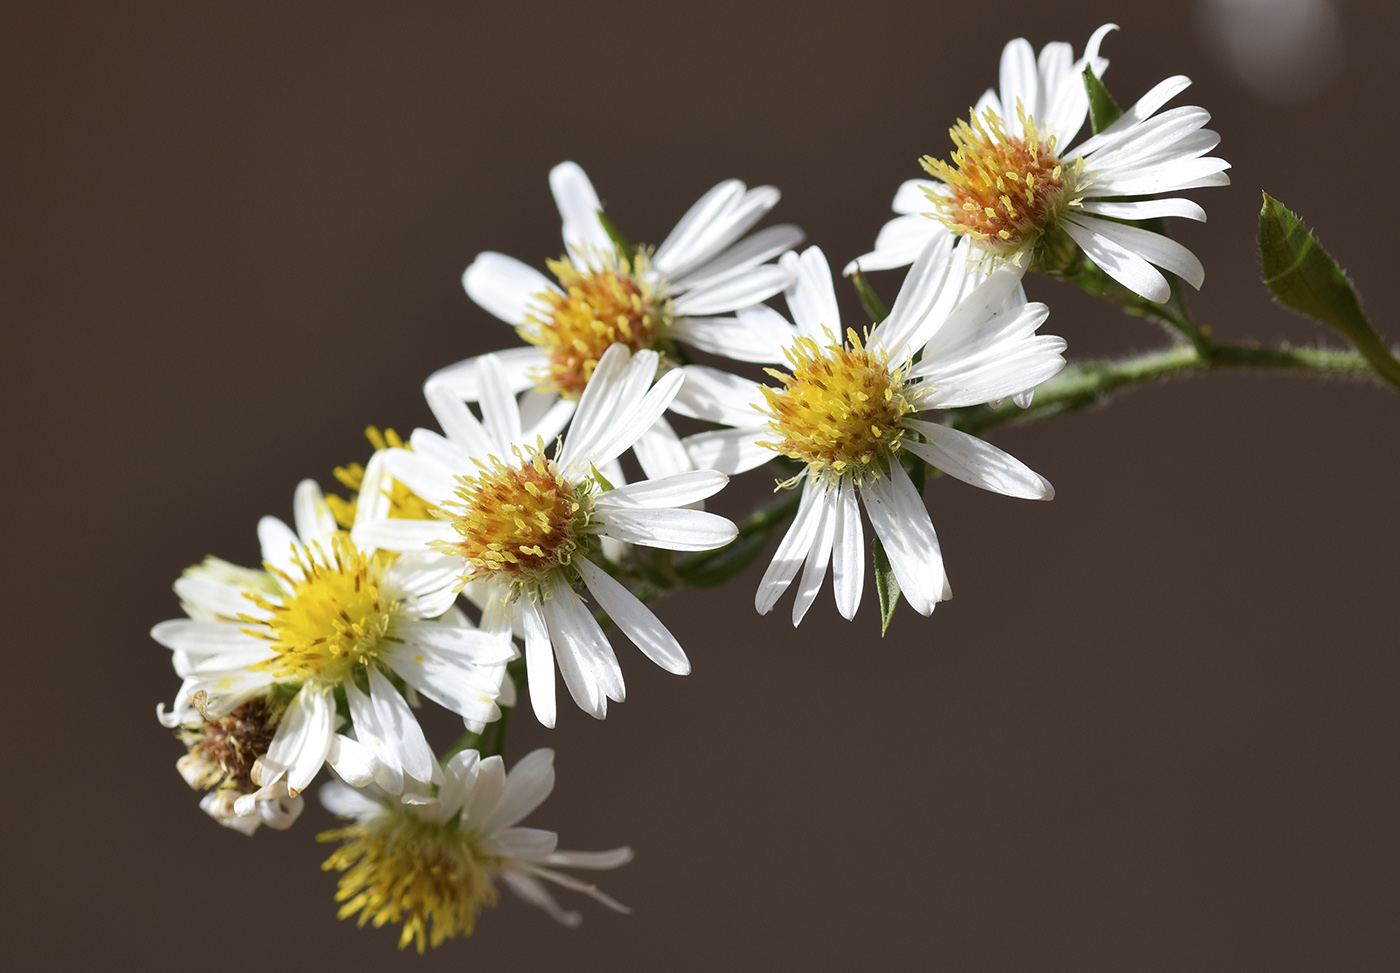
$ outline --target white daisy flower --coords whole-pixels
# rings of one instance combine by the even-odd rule
[[[757,590],[756,609],[767,614],[805,564],[791,618],[798,624],[814,600],[832,561],[837,607],[846,619],[855,616],[863,587],[865,550],[857,497],[861,499],[906,600],[925,616],[951,595],[931,518],[902,461],[909,456],[975,486],[1018,498],[1051,499],[1051,484],[1011,456],[973,436],[915,417],[921,412],[987,403],[1035,386],[1063,368],[1064,339],[1034,334],[1049,314],[1044,304],[1026,302],[1013,269],[998,270],[981,283],[944,237],[931,242],[908,275],[889,316],[861,340],[852,329],[844,342],[829,267],[819,248],[809,248],[798,260],[797,281],[786,297],[795,323],[788,351],[790,374],[768,370],[782,385],[773,389],[703,366],[688,366],[685,393],[672,408],[732,428],[697,434],[684,440],[696,463],[735,473],[758,466],[778,453],[803,463],[803,470],[785,486],[802,486],[800,507]]]
[[[358,547],[337,527],[316,483],[306,479],[295,492],[295,533],[278,518],[263,517],[258,530],[266,570],[244,569],[216,561],[188,571],[174,586],[190,618],[161,622],[151,630],[156,641],[173,650],[174,666],[184,681],[170,710],[157,709],[161,722],[170,727],[223,720],[253,700],[264,700],[274,708],[261,718],[276,729],[248,776],[260,789],[237,797],[236,814],[249,815],[259,801],[296,798],[327,761],[344,778],[360,784],[373,779],[390,791],[403,792],[406,778],[427,783],[435,771],[433,755],[395,677],[412,699],[416,691],[460,714],[469,728],[479,730],[501,715],[496,703],[513,649],[507,640],[476,630],[454,606],[456,569],[452,560],[428,551],[391,559]],[[360,506],[366,519],[386,502],[382,453],[370,462]],[[337,734],[335,690],[345,693],[354,735]]]
[[[372,786],[360,791],[334,782],[320,789],[321,802],[336,815],[354,822],[318,836],[318,840],[342,842],[323,867],[342,873],[336,898],[341,903],[340,919],[359,913],[359,924],[401,923],[400,949],[413,942],[420,953],[458,935],[471,935],[481,907],[495,905],[497,878],[527,903],[539,906],[560,922],[574,927],[582,920],[578,913],[563,910],[545,886],[545,881],[582,893],[621,913],[631,911],[591,885],[556,868],[612,869],[631,861],[633,852],[627,846],[600,852],[558,851],[556,833],[517,825],[551,794],[555,779],[552,750],[539,748],[520,760],[507,776],[500,755],[482,759],[474,749],[460,752],[443,766],[436,801],[420,805],[403,805]]]
[[[225,716],[179,726],[175,734],[187,747],[187,753],[176,762],[180,774],[193,789],[207,792],[200,801],[200,807],[220,824],[251,835],[264,823],[279,830],[291,827],[303,809],[303,798],[288,795],[284,779],[252,807],[237,808],[238,799],[259,789],[252,779],[253,768],[266,753],[285,702],[278,693],[275,698],[257,696],[241,704]]]
[[[577,402],[604,351],[615,342],[633,349],[664,349],[675,341],[730,358],[751,361],[746,329],[731,314],[784,290],[791,278],[771,260],[802,241],[802,231],[793,225],[775,225],[744,236],[777,202],[781,193],[771,185],[748,189],[738,179],[719,183],[692,206],[654,253],[640,247],[633,259],[619,253],[600,218],[601,202],[580,166],[566,161],[550,171],[550,184],[561,216],[566,256],[547,264],[558,283],[516,259],[492,251],[479,254],[462,276],[465,289],[474,302],[514,327],[530,347],[498,353],[511,391],[534,389],[546,402],[523,404],[527,413],[557,398]],[[682,471],[685,458],[664,419],[638,443],[637,456],[652,477]],[[466,401],[479,401],[482,394],[474,358],[439,371],[428,380],[428,389],[446,388]]]
[[[728,477],[713,470],[695,470],[615,487],[603,472],[657,421],[675,396],[685,374],[675,369],[653,383],[660,361],[658,353],[615,344],[605,351],[580,401],[569,430],[551,459],[544,455],[542,438],[528,438],[519,404],[509,390],[504,363],[489,354],[479,361],[483,392],[481,421],[458,398],[437,398],[432,404],[446,435],[416,429],[411,438],[412,451],[390,450],[384,454],[391,475],[441,511],[437,521],[379,520],[355,529],[362,541],[388,550],[441,552],[452,556],[469,598],[483,606],[482,628],[503,633],[518,629],[524,637],[531,702],[540,721],[550,727],[555,721],[554,660],[575,703],[597,718],[605,717],[608,699],[624,699],[623,676],[608,639],[577,590],[581,584],[622,631],[653,661],[671,673],[688,673],[690,664],[676,639],[634,595],[599,565],[599,539],[674,550],[708,550],[728,544],[738,533],[730,520],[686,507],[721,490]]]
[[[932,237],[951,233],[966,240],[972,257],[1024,267],[1037,255],[1048,265],[1061,266],[1076,245],[1108,275],[1144,298],[1161,303],[1170,298],[1170,286],[1157,268],[1167,269],[1198,289],[1204,281],[1204,268],[1188,249],[1161,234],[1121,222],[1173,216],[1205,221],[1205,210],[1188,199],[1121,199],[1229,183],[1226,160],[1204,155],[1218,145],[1219,135],[1204,128],[1210,116],[1202,107],[1181,107],[1157,114],[1164,105],[1190,85],[1190,79],[1176,75],[1158,84],[1104,131],[1066,150],[1088,116],[1088,101],[1081,75],[1087,65],[1100,77],[1109,63],[1097,55],[1101,39],[1117,25],[1107,24],[1093,34],[1082,57],[1074,61],[1070,45],[1058,42],[1044,46],[1038,60],[1026,39],[1007,43],[1001,58],[1000,91],[987,90],[967,120],[950,131],[956,147],[949,163],[927,156],[922,163],[935,181],[909,180],[900,187],[892,207],[900,215],[882,228],[874,251],[854,260],[845,271],[893,268],[909,264]]]

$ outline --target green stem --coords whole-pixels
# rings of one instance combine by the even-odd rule
[[[1083,409],[1100,403],[1125,387],[1209,370],[1228,369],[1252,369],[1309,373],[1376,381],[1380,379],[1368,361],[1356,352],[1303,348],[1269,348],[1246,345],[1205,344],[1205,349],[1182,346],[1124,359],[1071,363],[1060,373],[1037,388],[1032,406],[1023,410],[1008,401],[998,407],[978,406],[954,411],[946,421],[954,428],[974,434],[1003,424],[1031,422]]]

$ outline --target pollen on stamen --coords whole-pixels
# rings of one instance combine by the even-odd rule
[[[579,543],[579,532],[589,523],[591,504],[586,488],[572,486],[543,454],[540,442],[536,447],[514,448],[514,464],[492,457],[475,476],[459,476],[455,500],[443,505],[459,539],[434,543],[438,549],[464,559],[469,566],[467,578],[473,581],[502,581],[517,589],[539,581],[552,568],[568,566]]]
[[[293,547],[293,560],[301,576],[297,577],[267,564],[266,568],[282,580],[290,596],[276,602],[255,591],[245,596],[271,615],[265,620],[246,615],[240,619],[248,625],[244,632],[271,642],[276,655],[256,665],[280,679],[320,679],[337,682],[351,676],[358,667],[376,663],[400,602],[381,598],[383,562],[359,551],[344,535],[335,536],[329,554],[318,545]]]
[[[632,260],[620,255],[599,255],[592,261],[579,257],[548,261],[548,267],[558,280],[561,290],[547,290],[534,296],[535,306],[518,330],[522,338],[545,352],[549,360],[544,374],[536,376],[541,388],[575,399],[581,395],[604,352],[614,343],[624,344],[632,351],[651,348],[673,320],[672,309],[663,284],[653,281],[646,253],[639,252]]]
[[[769,368],[768,373],[782,384],[780,388],[764,387],[765,407],[760,410],[771,417],[768,427],[779,440],[759,444],[802,462],[819,476],[852,476],[858,484],[880,476],[883,464],[899,450],[903,432],[901,421],[913,409],[903,392],[903,376],[890,368],[887,358],[877,349],[863,345],[855,331],[848,331],[848,344],[843,345],[833,340],[824,346],[809,338],[800,338],[786,353],[792,370],[790,375]]]
[[[341,872],[336,900],[341,903],[339,919],[358,914],[358,924],[380,926],[389,922],[402,924],[399,949],[414,943],[419,953],[459,935],[471,935],[479,910],[498,901],[488,870],[494,860],[482,854],[462,831],[452,824],[424,820],[402,812],[320,833],[317,841],[342,843],[323,864],[323,869]]]
[[[955,146],[949,163],[927,155],[920,161],[925,170],[947,185],[947,192],[929,193],[935,216],[955,234],[968,236],[1001,257],[1014,257],[1024,252],[1058,222],[1065,210],[1078,203],[1079,177],[1083,162],[1077,159],[1067,163],[1057,155],[1056,139],[1043,133],[1019,103],[1017,109],[1023,135],[1008,134],[1004,120],[990,108],[979,118],[975,113],[949,131]]]

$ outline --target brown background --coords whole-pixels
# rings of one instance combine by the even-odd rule
[[[870,590],[854,625],[839,621],[827,590],[802,628],[751,612],[755,571],[717,596],[679,595],[661,608],[696,663],[682,681],[620,645],[630,698],[600,724],[566,707],[557,731],[517,719],[508,750],[558,747],[559,790],[530,823],[559,830],[567,848],[635,847],[638,860],[602,880],[637,912],[623,918],[584,901],[585,925],[568,931],[507,894],[474,936],[423,959],[394,953],[394,935],[337,922],[315,835],[330,819],[314,805],[293,831],[247,838],[209,823],[172,767],[179,748],[152,716],[177,683],[148,626],[179,611],[169,583],[206,552],[254,564],[256,518],[289,512],[293,485],[364,454],[363,426],[428,423],[418,384],[434,368],[513,340],[462,294],[457,278],[477,250],[500,249],[538,265],[561,246],[545,174],[563,158],[584,164],[621,227],[654,244],[701,191],[728,175],[783,188],[777,218],[800,222],[837,264],[869,247],[897,185],[989,82],[1007,38],[1084,40],[1103,19],[1125,27],[1107,41],[1110,86],[1125,104],[1171,72],[1196,79],[1187,101],[1211,108],[1236,185],[1195,194],[1211,211],[1209,227],[1177,225],[1210,271],[1194,309],[1225,338],[1314,341],[1321,331],[1271,305],[1258,281],[1253,225],[1263,187],[1306,215],[1359,283],[1382,330],[1400,340],[1387,290],[1395,283],[1394,7],[1347,5],[1348,61],[1333,87],[1302,105],[1261,102],[1211,57],[1186,7],[1097,3],[867,3],[855,5],[420,5],[410,13],[335,5],[31,4],[2,25],[6,418],[9,433],[5,672],[6,948],[21,966],[140,962],[210,970],[398,966],[406,968],[1127,970],[1392,969],[1398,966],[1396,565],[1400,395],[1340,382],[1228,374],[1139,390],[1106,409],[991,437],[1056,483],[1053,504],[1010,501],[945,479],[927,494],[958,596],[925,621],[905,608],[882,641]],[[1037,279],[1030,286],[1080,356],[1151,348],[1161,335],[1059,286]],[[753,481],[716,505],[737,515],[763,486]]]

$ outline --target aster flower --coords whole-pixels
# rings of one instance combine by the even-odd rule
[[[907,601],[925,616],[951,594],[931,518],[903,463],[921,461],[969,484],[1017,498],[1051,499],[1051,484],[1010,455],[970,435],[916,417],[921,412],[987,403],[1032,388],[1063,368],[1064,339],[1034,334],[1049,314],[1044,304],[1025,302],[1015,271],[1000,269],[984,280],[972,272],[946,236],[932,241],[911,270],[888,317],[862,338],[850,329],[844,342],[830,272],[821,250],[811,247],[796,260],[796,282],[786,297],[794,322],[788,356],[790,373],[768,370],[780,385],[768,388],[704,366],[688,366],[684,396],[672,408],[731,428],[696,434],[684,440],[695,462],[735,474],[781,454],[804,465],[784,486],[802,488],[799,508],[757,590],[756,610],[767,614],[804,566],[791,617],[797,625],[813,602],[832,562],[837,607],[845,618],[854,617],[863,587],[865,551],[857,498],[861,500]]]
[[[655,252],[640,247],[630,254],[620,252],[600,216],[602,207],[590,180],[578,165],[566,161],[550,171],[550,184],[561,216],[566,255],[547,264],[556,281],[512,257],[493,252],[480,253],[463,275],[463,285],[474,302],[512,326],[531,347],[498,353],[510,390],[535,389],[542,402],[525,401],[523,411],[546,408],[558,396],[568,403],[577,402],[604,351],[616,342],[629,348],[666,350],[675,341],[727,357],[749,361],[744,327],[731,314],[780,292],[790,281],[784,270],[768,261],[801,242],[803,231],[792,225],[775,225],[744,236],[779,201],[779,191],[770,185],[748,190],[740,180],[723,181],[697,200]],[[661,420],[640,439],[635,450],[645,470],[654,477],[683,470],[685,457],[666,421]],[[428,379],[429,390],[446,389],[467,401],[478,401],[482,394],[474,358],[442,370]]]
[[[183,682],[171,710],[157,709],[165,726],[184,726],[191,745],[209,741],[212,728],[262,699],[267,708],[260,719],[275,729],[250,767],[239,761],[234,815],[248,816],[260,801],[295,799],[327,761],[345,778],[361,784],[373,779],[389,790],[403,791],[405,778],[427,783],[437,766],[408,701],[420,693],[460,714],[469,728],[479,730],[500,715],[496,702],[514,647],[498,637],[476,630],[453,605],[456,595],[452,561],[430,552],[391,558],[357,547],[337,526],[317,484],[307,479],[297,487],[294,503],[296,532],[276,518],[266,517],[258,524],[265,569],[244,569],[213,559],[186,572],[174,585],[189,618],[160,622],[151,632],[156,641],[173,650],[174,665]],[[359,513],[367,517],[384,512],[383,462],[374,458],[366,472]],[[335,691],[344,692],[354,729],[348,734],[337,733]],[[211,770],[192,760],[186,776],[205,777]]]
[[[176,762],[180,774],[193,789],[206,791],[199,806],[220,824],[251,835],[264,823],[280,831],[290,827],[301,813],[304,803],[300,796],[290,797],[283,778],[259,799],[239,805],[239,799],[259,791],[252,779],[253,769],[266,753],[285,705],[283,693],[271,692],[248,700],[223,717],[184,724],[176,728],[176,735],[187,748],[187,753]]]
[[[419,952],[460,935],[471,935],[480,909],[497,903],[497,878],[526,902],[543,908],[556,920],[571,927],[582,921],[579,913],[562,910],[541,880],[583,893],[619,912],[631,911],[594,887],[555,868],[611,869],[631,861],[632,851],[627,846],[600,852],[558,852],[556,833],[517,825],[551,794],[555,779],[552,749],[538,749],[522,758],[507,775],[500,755],[482,759],[475,749],[459,752],[443,766],[436,801],[407,807],[372,786],[360,791],[334,782],[322,787],[319,798],[331,812],[354,823],[319,835],[317,840],[342,843],[323,866],[341,873],[336,901],[341,902],[340,919],[359,913],[359,924],[401,923],[400,949],[414,942]]]
[[[624,699],[623,677],[611,645],[577,589],[584,586],[604,612],[656,664],[679,675],[689,671],[689,661],[678,642],[649,609],[602,567],[600,542],[607,539],[673,550],[708,550],[728,544],[738,533],[729,520],[685,506],[717,493],[728,479],[714,470],[693,470],[616,487],[603,471],[654,425],[675,396],[685,375],[674,369],[652,384],[661,361],[657,353],[616,344],[605,350],[580,400],[567,435],[549,458],[542,437],[530,437],[500,359],[489,354],[478,361],[484,394],[480,421],[459,399],[439,397],[431,403],[447,435],[419,429],[411,436],[412,449],[385,452],[388,471],[441,513],[437,521],[380,520],[357,528],[357,538],[387,550],[440,552],[454,559],[468,597],[483,607],[482,628],[504,634],[517,629],[523,634],[531,701],[537,717],[548,727],[555,723],[554,661],[575,703],[598,719],[606,715],[607,701]]]
[[[922,164],[934,180],[909,180],[900,187],[892,206],[899,215],[882,229],[874,251],[850,263],[845,272],[892,268],[909,264],[932,237],[951,233],[965,240],[972,258],[1025,268],[1035,260],[1048,267],[1063,266],[1076,247],[1119,283],[1150,301],[1163,302],[1170,298],[1170,286],[1157,268],[1167,269],[1198,289],[1204,281],[1204,268],[1189,250],[1163,235],[1125,222],[1172,216],[1205,221],[1205,210],[1188,199],[1122,199],[1229,183],[1227,161],[1204,155],[1218,145],[1219,135],[1204,128],[1210,116],[1202,107],[1183,107],[1157,112],[1191,83],[1180,75],[1159,83],[1104,131],[1067,150],[1088,116],[1088,102],[1081,75],[1087,65],[1100,77],[1108,63],[1097,54],[1102,38],[1117,26],[1108,24],[1094,32],[1081,59],[1073,60],[1070,45],[1058,42],[1044,46],[1038,60],[1028,42],[1017,38],[1002,53],[1000,92],[987,90],[970,116],[950,131],[956,148],[948,163],[926,155]]]

